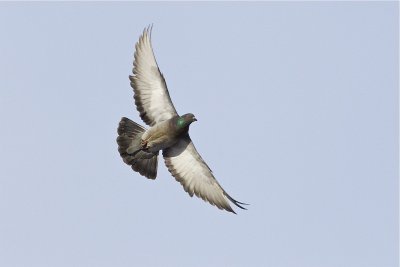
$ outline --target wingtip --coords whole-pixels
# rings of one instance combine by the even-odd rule
[[[248,205],[250,204],[243,203],[238,201],[233,198],[228,194],[225,191],[225,196],[235,205],[240,208],[244,210],[246,210],[248,209],[240,205]]]
[[[145,27],[143,31],[143,35],[148,35],[151,40],[151,35],[153,28],[153,23],[151,23],[146,27]]]
[[[251,204],[240,202],[235,200],[236,202],[242,205],[249,205]]]

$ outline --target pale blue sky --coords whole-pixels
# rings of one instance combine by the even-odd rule
[[[174,266],[369,267],[398,267],[398,39],[398,2],[352,2],[270,2],[266,3],[0,3],[0,120],[2,125],[0,143],[0,266]],[[170,175],[161,160],[157,181],[150,181],[140,176],[123,163],[117,151],[116,130],[120,117],[125,116],[142,123],[134,106],[128,78],[132,65],[134,46],[143,28],[154,22],[153,43],[156,55],[178,112],[195,114],[199,121],[191,126],[191,135],[198,149],[222,185],[234,198],[251,204],[248,211],[237,210],[238,216],[221,211],[196,198],[190,198]]]

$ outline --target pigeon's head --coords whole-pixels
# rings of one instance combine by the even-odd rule
[[[190,113],[186,113],[188,114],[185,114],[182,116],[185,120],[186,121],[190,123],[195,122],[193,121],[197,121],[197,120],[194,115],[195,114]]]
[[[192,113],[188,113],[179,117],[177,121],[177,125],[179,128],[183,128],[190,125],[192,122],[197,121],[197,120],[193,114]]]

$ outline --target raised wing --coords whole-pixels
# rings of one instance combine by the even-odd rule
[[[225,191],[219,184],[213,175],[211,170],[201,157],[197,151],[188,134],[185,138],[181,139],[178,143],[171,147],[164,150],[163,154],[166,166],[172,175],[181,183],[185,190],[192,197],[194,194],[213,205],[217,206],[219,209],[223,209],[235,213],[229,204],[230,201],[241,209],[246,209],[239,204],[247,205],[244,203],[238,202],[228,195]]]
[[[170,98],[166,83],[164,78],[158,67],[153,51],[151,43],[151,28],[149,27],[144,30],[135,47],[133,75],[129,76],[134,93],[135,103],[142,119],[147,125],[152,126],[162,121],[167,120],[178,114],[177,113]]]

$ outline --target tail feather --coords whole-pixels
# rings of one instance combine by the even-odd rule
[[[158,153],[149,153],[142,150],[141,143],[141,138],[144,132],[145,132],[145,128],[127,118],[123,117],[119,123],[117,140],[118,146],[118,150],[124,162],[132,167],[133,170],[150,179],[155,179],[157,175],[158,157]]]

